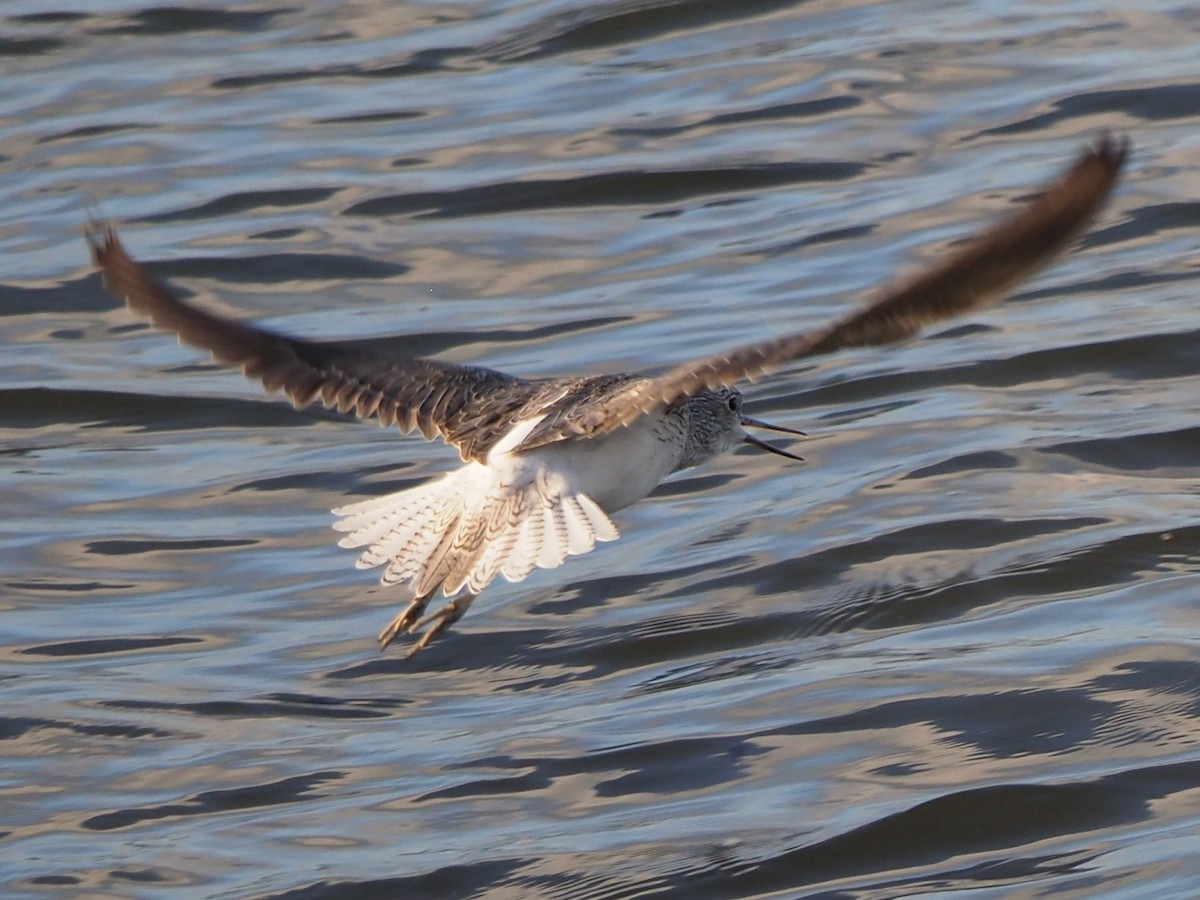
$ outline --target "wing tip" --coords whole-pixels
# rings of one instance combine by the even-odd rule
[[[1124,168],[1133,151],[1132,139],[1127,132],[1117,132],[1110,129],[1104,129],[1089,148],[1085,158],[1099,162],[1114,176]]]
[[[121,246],[114,226],[107,220],[88,218],[83,227],[83,234],[89,250],[93,264],[98,268],[103,269],[107,264],[114,251]]]

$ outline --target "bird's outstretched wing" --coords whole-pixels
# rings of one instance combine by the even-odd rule
[[[921,327],[987,305],[1058,256],[1090,224],[1114,186],[1129,150],[1127,141],[1105,136],[1034,202],[957,250],[941,263],[885,291],[882,298],[821,331],[765,341],[685,363],[654,377],[605,376],[569,382],[569,402],[563,402],[563,384],[526,380],[481,367],[456,365],[423,358],[399,358],[372,352],[360,342],[307,341],[260,328],[201,309],[181,299],[128,254],[111,225],[93,222],[85,229],[92,256],[108,290],[164,330],[175,333],[182,342],[210,351],[219,362],[240,366],[247,376],[261,380],[268,390],[284,390],[295,405],[303,408],[319,398],[325,406],[397,426],[404,434],[419,429],[428,440],[438,436],[458,448],[463,459],[481,460],[521,415],[548,413],[517,449],[525,450],[571,437],[600,435],[627,425],[643,415],[701,391],[756,378],[793,360],[846,348],[901,340]]]
[[[269,391],[283,390],[297,407],[304,407],[319,399],[327,407],[396,425],[405,433],[418,429],[428,440],[438,436],[458,448],[464,460],[485,458],[487,451],[512,425],[512,417],[543,390],[543,385],[481,367],[456,365],[423,358],[384,357],[365,348],[361,342],[311,341],[294,338],[210,312],[184,301],[128,254],[111,226],[92,222],[85,231],[94,261],[108,290],[161,329],[175,333],[183,343],[210,351],[217,361],[241,367],[248,377],[259,379]]]
[[[577,403],[549,414],[518,448],[524,450],[574,436],[596,436],[628,425],[638,418],[684,397],[747,379],[752,381],[790,361],[851,347],[881,344],[909,337],[922,327],[999,301],[1008,291],[1059,256],[1090,225],[1114,187],[1129,153],[1129,140],[1106,135],[1086,151],[1034,201],[981,234],[937,264],[883,291],[882,297],[822,330],[763,341],[720,354],[688,361],[652,378],[639,379],[590,403]]]

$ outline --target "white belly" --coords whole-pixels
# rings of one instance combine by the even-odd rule
[[[645,417],[631,425],[595,439],[564,440],[522,454],[561,474],[574,490],[589,495],[602,509],[610,513],[630,505],[647,496],[676,466],[681,456],[682,440],[664,440],[650,417]]]

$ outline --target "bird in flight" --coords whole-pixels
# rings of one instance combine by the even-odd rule
[[[647,496],[666,475],[701,464],[743,442],[795,459],[801,458],[746,433],[746,427],[803,434],[745,416],[737,382],[753,380],[790,362],[851,347],[882,344],[910,337],[921,327],[989,305],[1065,251],[1089,227],[1113,189],[1129,153],[1129,140],[1105,134],[1034,199],[921,271],[886,287],[874,301],[819,330],[773,338],[679,364],[656,373],[524,379],[479,366],[458,365],[427,358],[395,358],[355,341],[315,341],[288,336],[210,312],[184,300],[128,254],[111,224],[91,221],[84,232],[106,289],[161,329],[260,380],[268,391],[284,391],[298,409],[319,400],[327,407],[455,446],[464,465],[420,486],[334,508],[343,547],[362,548],[359,568],[383,567],[383,584],[406,583],[413,599],[378,635],[384,649],[400,634],[417,634],[408,655],[414,655],[461,618],[475,598],[499,575],[518,583],[536,568],[552,568],[619,535],[609,515]],[[427,607],[440,591],[446,602],[426,616]]]

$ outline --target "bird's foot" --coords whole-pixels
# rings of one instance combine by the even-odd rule
[[[424,648],[463,616],[477,596],[473,594],[465,594],[448,601],[442,608],[427,616],[423,616],[432,595],[418,596],[379,633],[378,640],[381,650],[386,649],[400,634],[422,632],[418,640],[406,655],[407,660]]]
[[[406,659],[410,659],[462,617],[470,607],[476,595],[468,593],[450,600],[443,607],[411,626],[410,631],[415,632],[425,629],[418,640],[406,655]]]
[[[380,633],[377,638],[381,651],[386,649],[395,638],[401,634],[416,629],[419,625],[430,598],[430,594],[414,598],[406,609],[395,617]]]

